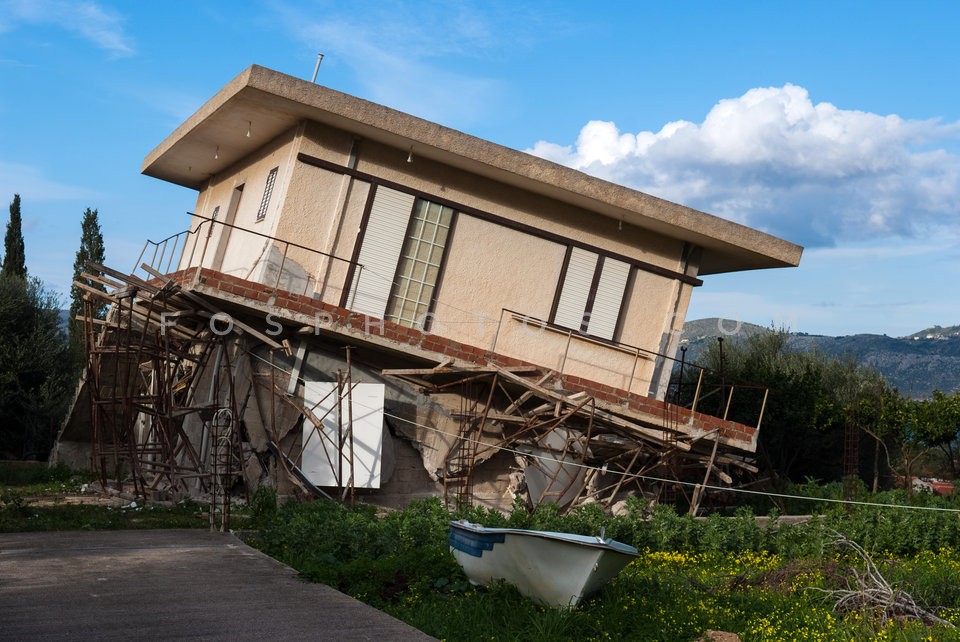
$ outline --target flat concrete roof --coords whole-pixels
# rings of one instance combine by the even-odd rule
[[[435,640],[417,629],[329,587],[299,579],[295,571],[246,545],[235,537],[202,530],[109,531],[0,534],[0,638],[14,640],[111,640],[154,639],[257,640]]]
[[[531,155],[493,143],[405,113],[254,64],[234,78],[145,157],[142,173],[193,189],[200,189],[205,181],[304,120],[316,121],[398,149],[404,158],[411,147],[414,155],[564,202],[704,248],[700,274],[798,265],[803,251],[800,246],[746,226],[637,191]]]

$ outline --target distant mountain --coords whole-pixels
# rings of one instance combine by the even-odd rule
[[[875,368],[894,386],[907,396],[918,398],[928,397],[935,390],[951,393],[960,390],[960,326],[943,327],[935,326],[905,337],[897,338],[884,335],[862,334],[834,337],[801,333],[790,333],[787,346],[793,349],[803,351],[817,350],[825,355],[839,357],[850,356],[859,363]],[[761,326],[718,318],[690,320],[685,324],[680,345],[687,347],[686,360],[695,361],[706,346],[721,336],[734,339],[772,331]]]
[[[960,326],[956,326],[942,327],[937,325],[913,334],[904,338],[913,339],[943,339],[955,337],[960,337]]]

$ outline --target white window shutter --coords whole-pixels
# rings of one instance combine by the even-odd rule
[[[607,257],[604,261],[588,324],[588,334],[609,340],[613,340],[616,330],[622,303],[631,267],[627,263]]]
[[[364,267],[357,267],[349,308],[355,311],[380,318],[384,316],[414,203],[415,197],[387,187],[378,186],[363,237],[358,263]]]
[[[584,313],[595,271],[598,258],[598,254],[576,247],[572,247],[554,319],[554,323],[560,326],[574,330],[579,331],[583,322]]]

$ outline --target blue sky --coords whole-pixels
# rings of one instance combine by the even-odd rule
[[[958,240],[960,225],[960,2],[535,2],[487,0],[457,2],[323,1],[141,2],[0,0],[0,199],[21,193],[28,269],[54,289],[67,291],[84,208],[99,208],[110,265],[131,270],[145,240],[163,238],[186,228],[196,193],[138,174],[145,155],[228,80],[253,63],[309,79],[319,51],[325,54],[317,82],[648,192],[762,229],[807,247],[800,268],[711,276],[695,293],[688,318],[721,316],[828,336],[864,332],[902,336],[932,325],[960,324]]]

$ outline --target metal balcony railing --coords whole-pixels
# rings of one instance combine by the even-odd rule
[[[253,273],[259,266],[262,272],[277,272],[270,283],[263,278],[251,279],[279,290],[281,286],[302,282],[302,287],[295,289],[286,286],[281,289],[303,295],[321,294],[327,283],[330,265],[337,262],[346,267],[353,267],[356,281],[363,269],[362,265],[307,246],[199,215],[191,214],[199,223],[195,228],[183,231],[159,241],[147,240],[131,273],[136,274],[144,263],[154,270],[165,274],[193,267],[206,267],[220,271],[224,271],[221,265],[226,257],[223,234],[230,233],[230,242],[243,242],[243,238],[258,238],[264,241],[264,249],[252,265],[246,265],[248,272]],[[308,269],[304,267],[303,261],[293,261],[290,256],[293,249],[307,256]],[[148,273],[143,278],[151,278]]]
[[[749,384],[724,382],[722,374],[685,360],[685,351],[681,352],[680,358],[630,344],[593,337],[582,332],[561,327],[527,314],[509,309],[502,309],[491,348],[494,353],[507,330],[504,321],[509,320],[518,322],[527,330],[556,333],[563,341],[563,350],[558,356],[557,372],[561,375],[565,374],[571,347],[576,343],[594,344],[632,357],[632,364],[622,389],[631,394],[647,394],[641,390],[634,390],[638,371],[642,360],[662,360],[663,368],[670,367],[671,374],[664,400],[674,405],[725,419],[731,419],[731,410],[744,410],[733,406],[735,395],[741,402],[756,404],[755,425],[751,419],[741,423],[752,424],[759,430],[766,407],[769,391],[766,387]],[[722,383],[711,385],[708,381],[719,379]],[[709,399],[717,399],[717,405],[709,404]],[[743,414],[738,412],[738,419],[743,419]]]

